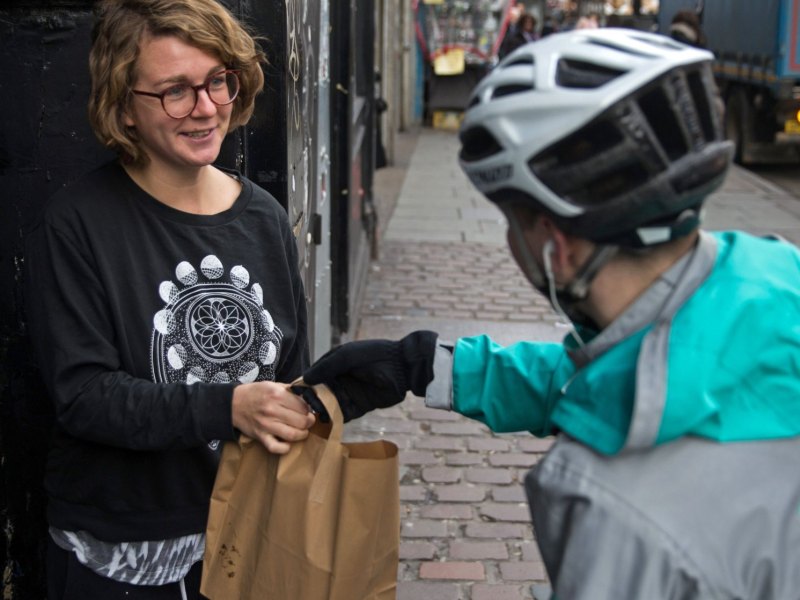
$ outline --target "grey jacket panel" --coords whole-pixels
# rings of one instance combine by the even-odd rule
[[[636,397],[630,427],[625,446],[626,450],[648,448],[655,445],[661,425],[667,398],[667,381],[669,342],[673,318],[678,311],[710,274],[713,268],[717,253],[716,240],[709,234],[701,231],[698,243],[685,266],[681,266],[681,271],[673,274],[672,291],[665,299],[652,328],[643,340],[637,364]]]
[[[452,372],[453,364],[453,354],[452,347],[443,346],[437,339],[437,344],[435,351],[433,365],[433,379],[426,388],[425,403],[427,407],[448,410],[452,410],[453,382]]]
[[[526,486],[537,540],[558,600],[692,600],[696,599],[745,600],[798,600],[800,592],[800,438],[723,444],[689,437],[645,451],[624,453],[613,457],[602,456],[562,435],[546,457],[527,475]]]

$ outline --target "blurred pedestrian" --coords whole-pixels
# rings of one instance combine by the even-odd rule
[[[683,43],[700,48],[707,48],[707,41],[705,35],[702,29],[699,17],[697,13],[691,10],[681,10],[674,15],[670,25],[669,32],[672,38]]]
[[[26,306],[39,367],[55,407],[56,420],[45,481],[48,498],[49,545],[47,559],[48,598],[52,600],[198,598],[209,502],[220,454],[220,441],[235,439],[240,432],[259,441],[273,453],[287,453],[291,443],[305,438],[314,420],[305,403],[278,384],[296,379],[308,365],[307,320],[295,241],[284,210],[274,198],[236,171],[214,166],[226,134],[249,120],[263,83],[263,53],[238,21],[217,0],[104,0],[98,4],[89,63],[92,85],[88,111],[95,134],[119,157],[55,194],[26,243]]]
[[[597,29],[599,26],[597,21],[591,16],[583,16],[578,19],[576,24],[575,29]]]
[[[499,53],[499,59],[503,58],[524,44],[534,41],[539,38],[536,29],[537,25],[537,21],[534,15],[527,13],[523,13],[520,17],[514,30],[509,32],[504,39],[501,45]]]
[[[558,33],[559,29],[557,22],[550,16],[546,16],[540,32],[540,38],[543,38],[554,33]]]

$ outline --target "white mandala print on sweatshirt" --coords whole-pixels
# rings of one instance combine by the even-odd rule
[[[232,267],[226,278],[224,266],[216,256],[210,254],[201,261],[199,273],[189,262],[184,261],[177,265],[175,272],[177,281],[163,281],[159,287],[159,294],[166,305],[154,315],[151,363],[154,382],[194,384],[198,382],[217,383],[241,382],[247,383],[259,380],[274,380],[276,360],[280,353],[282,333],[263,304],[263,288],[257,282],[250,286],[250,273],[240,265]]]

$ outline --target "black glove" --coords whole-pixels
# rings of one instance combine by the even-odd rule
[[[331,350],[303,373],[303,380],[310,385],[323,383],[329,386],[338,399],[345,422],[359,417],[376,408],[385,408],[401,402],[409,390],[418,396],[424,396],[426,388],[433,378],[433,361],[438,334],[430,331],[416,331],[398,341],[382,340],[366,340],[347,343]],[[294,392],[302,395],[324,422],[328,418],[323,406],[311,389],[294,387]]]

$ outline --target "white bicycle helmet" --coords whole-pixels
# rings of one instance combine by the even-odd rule
[[[724,140],[717,92],[710,67],[712,53],[675,42],[666,36],[625,29],[595,29],[555,34],[517,49],[496,66],[474,89],[461,129],[460,164],[475,186],[495,203],[520,202],[547,213],[566,232],[601,243],[630,247],[643,247],[682,237],[699,224],[701,206],[706,196],[721,184],[732,156],[732,144]]]

